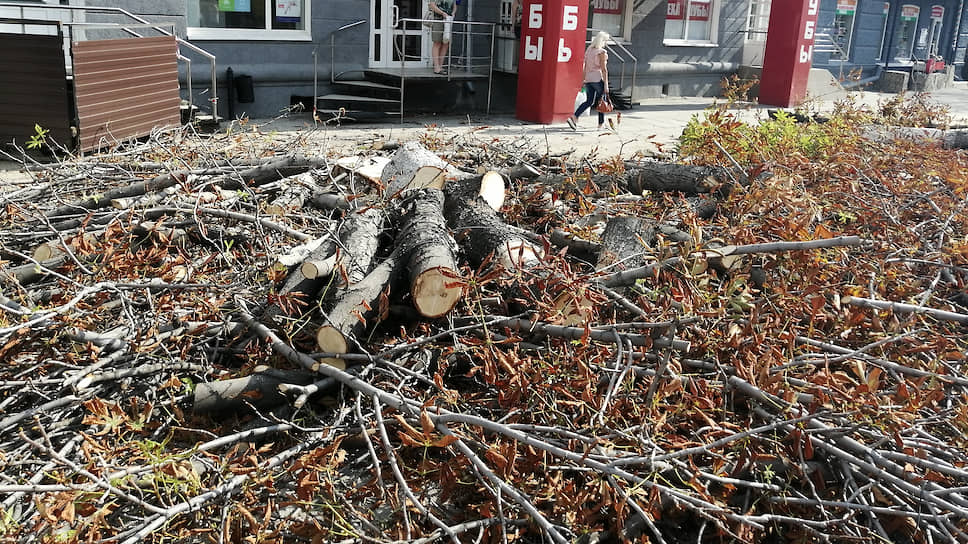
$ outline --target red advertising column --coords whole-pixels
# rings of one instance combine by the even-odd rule
[[[588,16],[588,0],[524,0],[516,102],[516,117],[522,120],[543,123],[562,122],[574,112],[575,98],[583,82],[582,66],[585,48],[586,25]]]
[[[774,0],[772,6],[760,85],[759,102],[763,104],[787,107],[799,104],[805,97],[811,62],[820,0]]]

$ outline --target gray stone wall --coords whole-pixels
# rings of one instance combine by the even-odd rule
[[[645,0],[637,3],[633,13],[632,51],[638,60],[638,70],[636,74],[635,99],[667,96],[715,96],[721,93],[721,79],[737,71],[742,60],[743,34],[737,31],[744,27],[747,7],[746,0],[723,0],[719,16],[717,46],[668,46],[663,43],[665,30],[666,0]]]

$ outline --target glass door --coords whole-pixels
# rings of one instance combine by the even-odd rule
[[[425,67],[431,65],[429,39],[430,30],[418,22],[404,22],[403,19],[421,19],[426,10],[424,0],[371,0],[371,35],[369,57],[370,68],[392,68],[401,66],[401,59],[406,67]]]

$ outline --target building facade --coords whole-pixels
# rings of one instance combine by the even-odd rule
[[[829,69],[835,76],[866,82],[875,80],[881,71],[915,68],[929,58],[957,64],[956,73],[961,74],[968,34],[963,0],[582,0],[590,3],[588,28],[608,31],[615,39],[609,62],[613,84],[635,99],[665,96],[707,96],[719,94],[723,78],[738,71],[741,66],[761,64],[768,35],[769,18],[805,1],[820,2],[813,66]],[[430,67],[430,30],[417,22],[426,13],[426,0],[49,0],[37,3],[120,8],[158,24],[171,25],[177,35],[214,54],[218,61],[219,113],[228,117],[226,70],[252,81],[251,93],[233,104],[233,115],[272,116],[289,107],[296,97],[311,97],[327,93],[331,76],[346,78],[363,77],[365,69]],[[512,14],[512,0],[458,0],[456,20],[483,23],[474,35],[451,45],[456,65],[484,62],[493,68],[492,111],[513,111],[516,89],[516,62],[518,47]],[[195,103],[205,102],[212,74],[202,61],[191,64]],[[108,15],[85,14],[84,22],[108,21]],[[0,16],[15,16],[8,7],[0,6]]]

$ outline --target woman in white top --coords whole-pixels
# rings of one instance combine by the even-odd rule
[[[587,98],[567,121],[572,130],[577,130],[578,118],[589,108],[597,104],[600,98],[608,93],[607,53],[604,48],[611,35],[601,30],[592,39],[585,53],[583,64],[584,82]],[[604,128],[605,117],[603,113],[598,112],[598,129]]]

